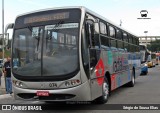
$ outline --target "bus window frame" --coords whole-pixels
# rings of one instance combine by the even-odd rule
[[[117,48],[117,43],[116,34],[116,30],[114,26],[110,24],[108,26],[110,41],[110,47],[114,47]],[[113,43],[112,45],[112,40],[115,41],[115,46]],[[111,31],[113,31],[113,36],[111,35]]]

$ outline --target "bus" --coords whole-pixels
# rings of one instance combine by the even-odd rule
[[[140,45],[140,49],[141,59],[142,68],[144,68],[141,70],[145,71],[146,69],[145,70],[146,64],[146,60],[147,62],[147,67],[152,68],[150,67],[155,67],[156,64],[157,66],[158,61],[157,60],[156,53],[154,52],[149,51],[145,45]],[[146,73],[144,72],[143,72],[141,73]]]
[[[152,52],[150,52],[150,56],[149,54],[147,61],[148,61],[148,67],[150,68],[155,67],[157,61],[156,60],[156,53]]]
[[[96,13],[82,6],[76,7],[65,7],[35,11],[17,16],[14,24],[10,24],[13,26],[12,55],[12,79],[15,99],[47,101],[95,101],[101,103],[106,103],[109,97],[111,91],[125,84],[129,86],[133,87],[135,83],[135,78],[140,75],[141,67],[139,48],[139,41],[137,36],[131,33]]]
[[[160,61],[160,53],[158,51],[156,54],[156,65],[159,65]]]
[[[150,53],[146,46],[144,45],[140,45],[140,49],[141,63],[141,75],[147,75],[148,71],[148,65],[147,60],[150,54]]]

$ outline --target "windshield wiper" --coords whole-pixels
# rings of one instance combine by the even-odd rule
[[[32,27],[30,26],[26,27],[32,32]]]
[[[54,29],[50,29],[54,31],[52,32],[57,32],[59,30],[56,28],[60,27],[61,27],[61,26],[64,22],[65,21],[60,21],[56,24],[55,25],[53,28]]]

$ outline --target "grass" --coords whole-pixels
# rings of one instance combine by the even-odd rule
[[[9,55],[11,58],[11,50],[9,50],[5,49],[4,53],[4,57],[7,58]],[[3,53],[4,52],[0,51],[0,58],[3,58]]]

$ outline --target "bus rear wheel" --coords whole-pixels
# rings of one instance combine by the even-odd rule
[[[109,97],[109,83],[107,79],[105,77],[105,79],[102,86],[102,96],[97,99],[97,103],[99,104],[103,104],[107,102]]]
[[[133,69],[131,77],[131,81],[128,83],[127,84],[128,87],[134,87],[135,83],[135,73]]]

